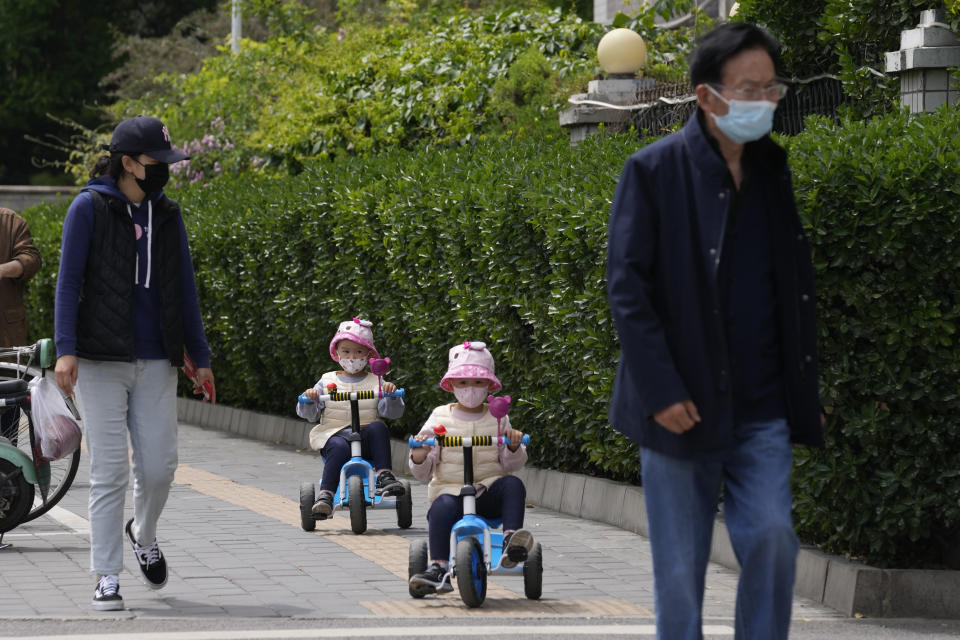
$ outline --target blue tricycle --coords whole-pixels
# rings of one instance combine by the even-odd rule
[[[488,575],[523,575],[524,591],[528,599],[538,600],[542,594],[542,549],[540,543],[535,543],[526,560],[511,568],[501,567],[503,534],[495,530],[501,527],[501,520],[485,518],[476,514],[476,490],[474,486],[472,446],[496,446],[505,440],[503,436],[476,436],[472,437],[450,436],[438,436],[419,442],[411,437],[408,444],[412,449],[424,446],[463,447],[464,483],[459,495],[463,497],[463,517],[452,527],[449,566],[443,581],[451,580],[455,575],[461,599],[467,606],[473,608],[481,606],[485,600]],[[414,540],[409,547],[408,579],[419,573],[426,571],[429,557],[427,540]],[[410,588],[408,593],[415,598],[421,598],[425,595]],[[521,442],[528,445],[531,437],[525,433]]]
[[[392,498],[378,494],[376,490],[376,471],[371,463],[362,457],[359,411],[359,400],[376,400],[382,397],[404,397],[404,389],[398,389],[390,394],[377,390],[327,393],[319,396],[320,401],[351,401],[351,431],[343,436],[350,444],[352,457],[341,469],[339,485],[334,493],[333,510],[345,507],[349,509],[352,531],[356,534],[363,534],[367,530],[366,508],[396,509],[398,527],[406,529],[412,525],[412,496],[408,480],[399,480],[404,489],[402,495]],[[314,482],[302,482],[300,486],[300,504],[301,526],[304,531],[313,531],[316,527],[316,520],[333,516],[320,516],[313,513],[312,509],[316,499]],[[312,403],[305,394],[298,397],[300,403]]]

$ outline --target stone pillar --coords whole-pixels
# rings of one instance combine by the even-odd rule
[[[571,143],[575,144],[600,131],[600,125],[616,128],[621,127],[630,120],[631,109],[618,109],[617,106],[631,107],[636,105],[641,91],[651,89],[656,81],[650,78],[637,78],[633,77],[619,78],[613,77],[605,80],[593,80],[588,83],[588,93],[571,95],[572,106],[559,114],[560,124],[569,131]]]
[[[911,113],[931,113],[944,104],[959,105],[957,87],[951,87],[950,68],[960,66],[960,39],[944,23],[944,10],[923,10],[918,28],[901,31],[900,51],[886,52],[886,72],[900,75],[902,104],[910,109]]]
[[[602,24],[611,24],[615,16],[619,12],[631,16],[636,14],[644,6],[652,4],[656,0],[593,0],[593,21]],[[695,0],[695,4],[710,17],[716,18],[722,15],[721,19],[725,19],[729,14],[735,0]],[[663,22],[658,16],[657,23]]]
[[[626,4],[626,0],[593,0],[593,21],[602,24],[611,24],[615,16],[618,12],[624,13],[630,15],[631,11]]]

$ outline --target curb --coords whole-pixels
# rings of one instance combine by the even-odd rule
[[[849,616],[960,619],[960,571],[936,570],[880,569],[824,553],[813,547],[802,546],[798,555],[794,594],[825,605]],[[514,474],[523,480],[527,490],[527,502],[575,517],[602,522],[647,537],[647,525],[643,494],[641,487],[594,477],[527,466]],[[297,418],[290,418],[208,403],[178,396],[178,420],[205,428],[225,431],[248,438],[309,449],[309,423]],[[739,569],[725,526],[719,517],[714,525],[710,560],[730,569]],[[405,441],[391,440],[395,473],[407,474],[406,458],[408,449]]]

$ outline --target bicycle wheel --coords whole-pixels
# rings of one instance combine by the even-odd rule
[[[20,522],[28,522],[46,513],[60,501],[70,487],[76,475],[80,461],[80,450],[78,449],[64,458],[47,463],[50,474],[45,502],[41,491],[36,491],[30,511]],[[31,443],[32,417],[30,410],[26,407],[10,407],[0,418],[0,435],[7,438],[30,457],[37,465]],[[18,370],[15,364],[0,362],[0,381],[21,378],[29,382],[40,372]]]
[[[34,499],[34,486],[27,481],[22,474],[22,470],[6,459],[0,459],[0,534],[11,530],[23,522],[26,513]]]

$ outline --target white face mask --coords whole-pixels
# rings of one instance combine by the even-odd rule
[[[341,358],[339,362],[344,371],[350,374],[354,374],[358,373],[364,369],[368,362],[368,358]]]
[[[489,392],[486,387],[471,386],[467,387],[460,387],[454,386],[453,391],[459,403],[467,408],[475,408],[481,405]]]

